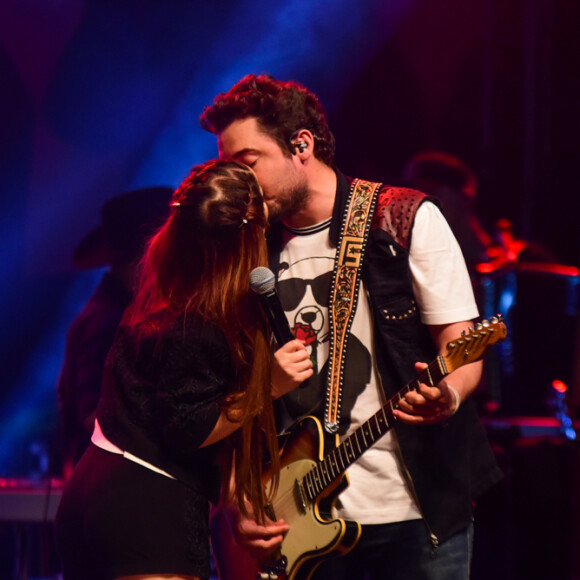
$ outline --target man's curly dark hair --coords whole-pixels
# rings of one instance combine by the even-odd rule
[[[218,135],[234,121],[251,117],[256,118],[260,128],[279,143],[282,150],[290,156],[294,151],[294,146],[290,143],[293,137],[300,129],[307,129],[313,134],[315,141],[314,156],[329,166],[333,164],[335,145],[334,137],[329,129],[324,111],[316,95],[303,86],[293,81],[281,82],[268,75],[246,75],[226,93],[219,94],[211,105],[205,108],[200,120],[201,128]]]

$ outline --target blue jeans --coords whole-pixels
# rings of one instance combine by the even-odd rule
[[[354,549],[343,557],[329,559],[318,567],[311,579],[314,580],[405,580],[469,580],[473,540],[473,525],[451,537],[437,547],[433,547],[426,527],[421,519],[399,523],[362,526],[362,535]]]

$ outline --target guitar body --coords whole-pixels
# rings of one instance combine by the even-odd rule
[[[348,486],[348,480],[346,474],[341,475],[326,488],[323,493],[311,501],[300,489],[302,479],[327,453],[325,446],[325,437],[321,423],[314,417],[304,417],[290,433],[281,451],[281,465],[279,486],[276,495],[268,509],[272,512],[275,519],[284,519],[290,528],[285,537],[279,552],[267,568],[282,578],[289,580],[307,580],[321,562],[331,556],[344,554],[351,550],[359,539],[361,531],[360,524],[332,517],[331,510],[340,492]],[[266,491],[270,490],[270,481],[266,485]]]

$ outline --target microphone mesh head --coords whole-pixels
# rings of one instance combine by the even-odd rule
[[[262,295],[272,291],[275,286],[275,277],[273,272],[269,269],[265,267],[257,267],[250,272],[249,281],[250,279],[250,286],[253,291],[259,295]]]

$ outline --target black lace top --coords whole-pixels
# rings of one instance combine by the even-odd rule
[[[220,402],[231,389],[235,377],[226,338],[218,328],[191,316],[187,321],[183,319],[177,320],[170,331],[139,336],[124,326],[120,326],[106,363],[102,394],[97,413],[98,420],[104,434],[115,445],[164,470],[213,499],[219,488],[219,474],[215,466],[219,444],[203,448],[199,447],[215,426],[221,411]]]

